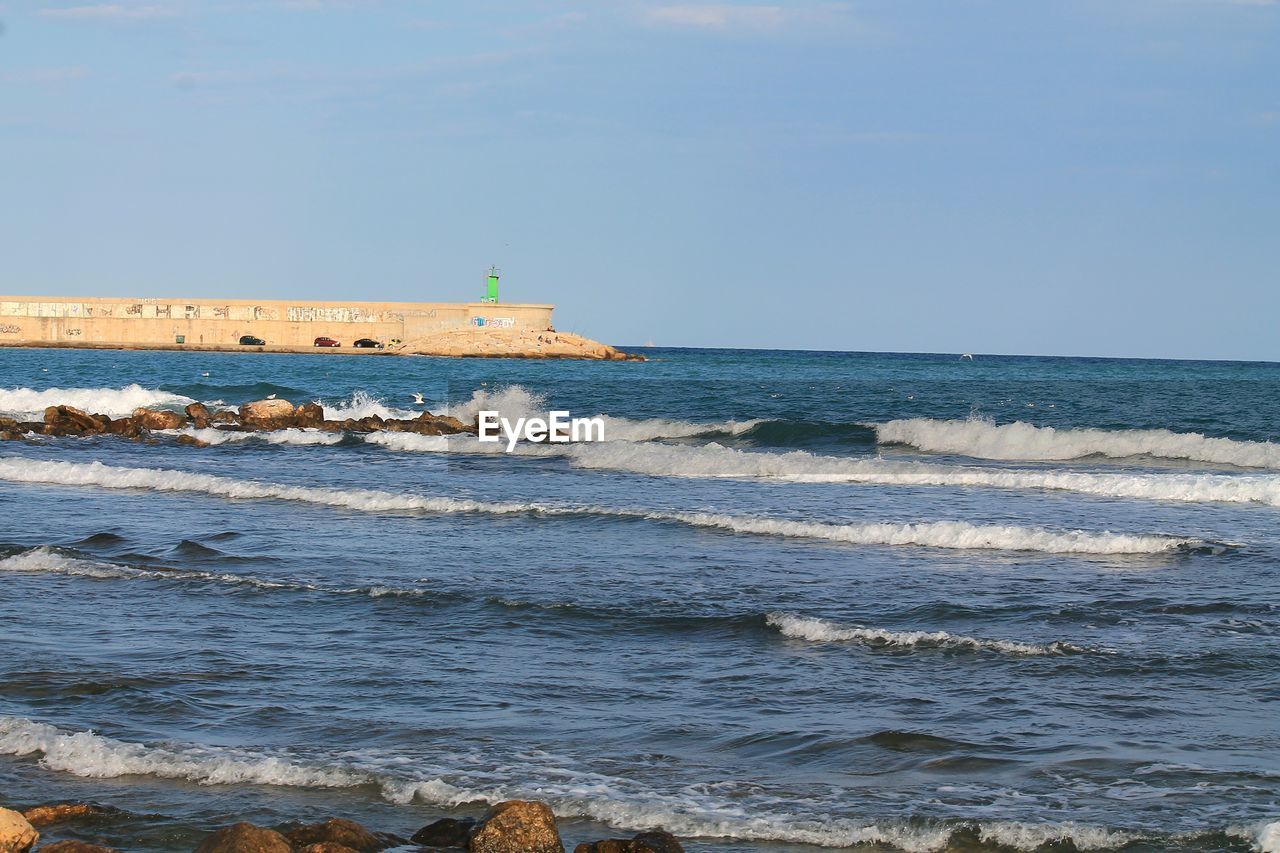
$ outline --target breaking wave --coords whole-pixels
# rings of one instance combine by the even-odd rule
[[[120,388],[51,388],[39,391],[28,388],[0,389],[0,411],[10,416],[36,419],[42,416],[46,407],[58,405],[68,405],[92,414],[104,414],[116,417],[129,415],[138,407],[179,409],[196,401],[185,396],[157,389],[144,388],[136,383]]]
[[[360,419],[375,416],[385,419],[414,419],[422,413],[422,409],[416,410],[404,409],[389,405],[383,400],[373,396],[362,390],[357,390],[348,399],[332,403],[317,401],[323,406],[325,419],[332,420]]]
[[[340,443],[345,436],[341,433],[325,432],[320,430],[291,428],[264,432],[185,427],[177,430],[166,430],[161,433],[175,436],[185,435],[210,445],[217,445],[242,442],[248,440],[259,440],[274,444],[315,445],[332,445]]]
[[[1112,458],[1151,457],[1259,468],[1280,468],[1280,444],[1208,437],[1198,433],[1178,433],[1163,429],[1114,431],[1091,428],[1060,429],[1036,426],[1022,421],[999,425],[986,419],[942,420],[917,418],[891,421],[874,425],[879,443],[908,445],[927,452],[955,454],[995,460],[1066,460],[1097,456]]]
[[[1084,648],[1067,642],[1057,641],[1045,644],[1032,644],[1009,641],[977,638],[941,632],[908,631],[904,632],[873,628],[842,626],[828,620],[778,612],[768,614],[766,622],[786,637],[822,643],[856,641],[875,647],[912,647],[991,651],[1015,655],[1036,656],[1060,655],[1089,652]]]
[[[959,521],[840,524],[698,512],[666,511],[598,506],[484,501],[359,489],[334,489],[242,480],[174,470],[107,466],[98,462],[80,463],[29,460],[18,457],[0,458],[0,479],[16,482],[102,487],[116,489],[147,489],[162,492],[194,492],[235,499],[280,499],[368,512],[415,511],[438,513],[524,514],[550,517],[597,516],[678,523],[689,527],[777,537],[815,539],[858,545],[910,545],[957,549],[992,549],[1104,555],[1155,554],[1224,547],[1204,540],[1171,536],[1062,531],[1007,525],[976,525]]]

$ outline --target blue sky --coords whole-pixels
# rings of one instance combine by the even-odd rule
[[[0,0],[0,293],[457,300],[479,296],[488,264],[503,267],[505,300],[556,303],[558,325],[622,344],[1280,359],[1280,3],[1275,0],[905,0],[745,3],[374,0]]]

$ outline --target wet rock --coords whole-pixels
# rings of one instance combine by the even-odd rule
[[[298,849],[298,853],[359,853],[347,846],[334,842],[321,842],[307,845]]]
[[[21,440],[25,438],[25,434],[15,429],[0,429],[0,441]]]
[[[137,438],[141,436],[144,431],[143,427],[131,418],[120,418],[109,422],[106,429],[108,433],[130,438]]]
[[[132,415],[132,420],[139,426],[145,429],[154,431],[178,429],[187,424],[184,416],[172,411],[137,408]]]
[[[39,838],[39,834],[32,825],[21,813],[0,807],[0,853],[25,853],[30,850]]]
[[[213,414],[210,420],[214,424],[240,424],[240,418],[236,412],[229,410],[220,410]]]
[[[201,403],[196,402],[186,406],[185,411],[188,417],[192,420],[195,427],[202,429],[209,426],[212,415],[206,406]]]
[[[201,448],[206,448],[210,446],[209,442],[204,441],[199,439],[194,436],[185,434],[178,436],[177,441],[178,444]]]
[[[120,813],[118,809],[85,803],[58,803],[42,805],[30,808],[23,812],[24,817],[35,827],[42,827],[59,822],[114,815]]]
[[[391,845],[384,839],[374,834],[358,823],[343,818],[335,818],[324,822],[302,826],[285,833],[285,838],[297,847],[328,843],[340,845],[362,853],[373,853]]]
[[[372,415],[356,421],[356,429],[368,432],[380,431],[384,429],[384,421],[379,415]]]
[[[298,427],[307,428],[317,427],[325,421],[323,406],[314,402],[310,402],[297,407],[294,414],[295,422]]]
[[[486,814],[472,833],[468,846],[471,853],[563,853],[563,846],[555,824],[554,816],[549,807],[542,803],[516,800],[495,804]]]
[[[218,831],[205,838],[196,849],[194,853],[292,853],[292,847],[287,839],[276,831],[255,826],[246,822],[241,822]]]
[[[662,830],[655,830],[639,833],[630,840],[622,839],[607,839],[595,842],[578,844],[573,853],[683,853],[683,847],[673,835]]]
[[[115,849],[77,840],[62,840],[42,845],[36,853],[119,853]]]
[[[442,818],[420,829],[411,837],[410,841],[425,847],[466,848],[477,822],[470,818]]]
[[[44,426],[42,430],[45,434],[58,436],[96,434],[103,432],[110,418],[90,415],[83,411],[73,407],[60,405],[47,407],[44,413]]]
[[[239,407],[240,420],[243,424],[261,429],[278,429],[293,426],[295,411],[295,407],[290,401],[281,399],[268,399],[245,403]]]

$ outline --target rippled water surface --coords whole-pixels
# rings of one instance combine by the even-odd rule
[[[344,815],[404,836],[441,814],[476,814],[496,800],[524,796],[552,803],[569,843],[663,825],[699,849],[796,851],[857,845],[866,850],[1280,850],[1280,444],[1280,365],[654,349],[646,364],[534,363],[379,357],[0,350],[0,414],[33,418],[54,402],[121,416],[139,405],[235,404],[269,395],[324,404],[331,417],[412,415],[427,406],[466,418],[489,406],[512,416],[559,410],[606,417],[606,443],[501,450],[472,440],[284,432],[268,436],[201,435],[211,447],[94,437],[0,443],[0,795],[8,806],[74,798],[114,805],[120,814],[48,836],[96,838],[127,850],[188,850],[211,828],[241,818],[267,824]]]

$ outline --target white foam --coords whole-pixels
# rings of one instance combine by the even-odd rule
[[[256,431],[224,430],[210,427],[206,428],[184,427],[176,430],[165,430],[160,433],[177,436],[185,435],[210,445],[218,445],[243,442],[249,440],[259,440],[274,444],[309,445],[334,445],[340,443],[345,436],[341,432],[328,432],[310,428],[290,428],[268,431]]]
[[[1280,444],[1207,437],[1198,433],[1178,433],[1163,429],[1147,430],[1058,429],[1017,422],[999,425],[985,419],[941,420],[920,418],[896,420],[874,426],[879,442],[908,445],[927,452],[955,454],[997,460],[1064,460],[1098,456],[1113,458],[1148,457],[1194,461],[1260,468],[1280,468]]]
[[[663,438],[682,438],[714,433],[741,434],[762,421],[757,420],[702,423],[659,418],[635,419],[598,414],[604,425],[604,441],[640,442]],[[450,407],[449,413],[465,423],[476,424],[479,411],[496,411],[503,417],[514,423],[517,418],[548,417],[549,409],[545,397],[531,392],[519,385],[510,385],[493,390],[483,389],[475,391],[468,401]],[[585,413],[573,412],[573,416],[580,417]]]
[[[912,545],[959,549],[996,549],[1088,554],[1156,554],[1203,546],[1202,540],[1161,535],[1140,535],[1062,531],[1006,525],[977,525],[954,521],[895,524],[887,523],[837,524],[699,512],[663,511],[602,506],[482,501],[359,489],[332,489],[243,480],[173,470],[108,466],[102,464],[28,460],[20,457],[0,457],[0,479],[16,482],[199,493],[235,499],[281,499],[369,512],[418,511],[437,513],[531,514],[541,516],[591,515],[673,522],[697,528],[792,538],[806,538],[861,545]]]
[[[28,388],[0,389],[0,411],[9,416],[24,419],[39,419],[47,406],[68,405],[92,414],[102,414],[118,417],[130,415],[138,407],[179,409],[195,401],[187,397],[157,389],[144,388],[136,383],[120,388],[51,388],[38,391]]]
[[[891,631],[886,629],[842,626],[828,620],[778,612],[768,614],[766,622],[786,637],[822,643],[857,641],[876,646],[948,648],[992,651],[1016,655],[1038,656],[1063,654],[1086,651],[1081,647],[1063,642],[1036,644],[977,638],[943,632]]]
[[[1265,824],[1257,827],[1254,839],[1257,849],[1262,853],[1280,853],[1280,821]]]
[[[339,420],[352,419],[357,420],[367,417],[377,416],[383,419],[413,419],[421,415],[421,410],[411,410],[394,407],[362,390],[356,390],[349,399],[335,403],[322,403],[325,420]]]

